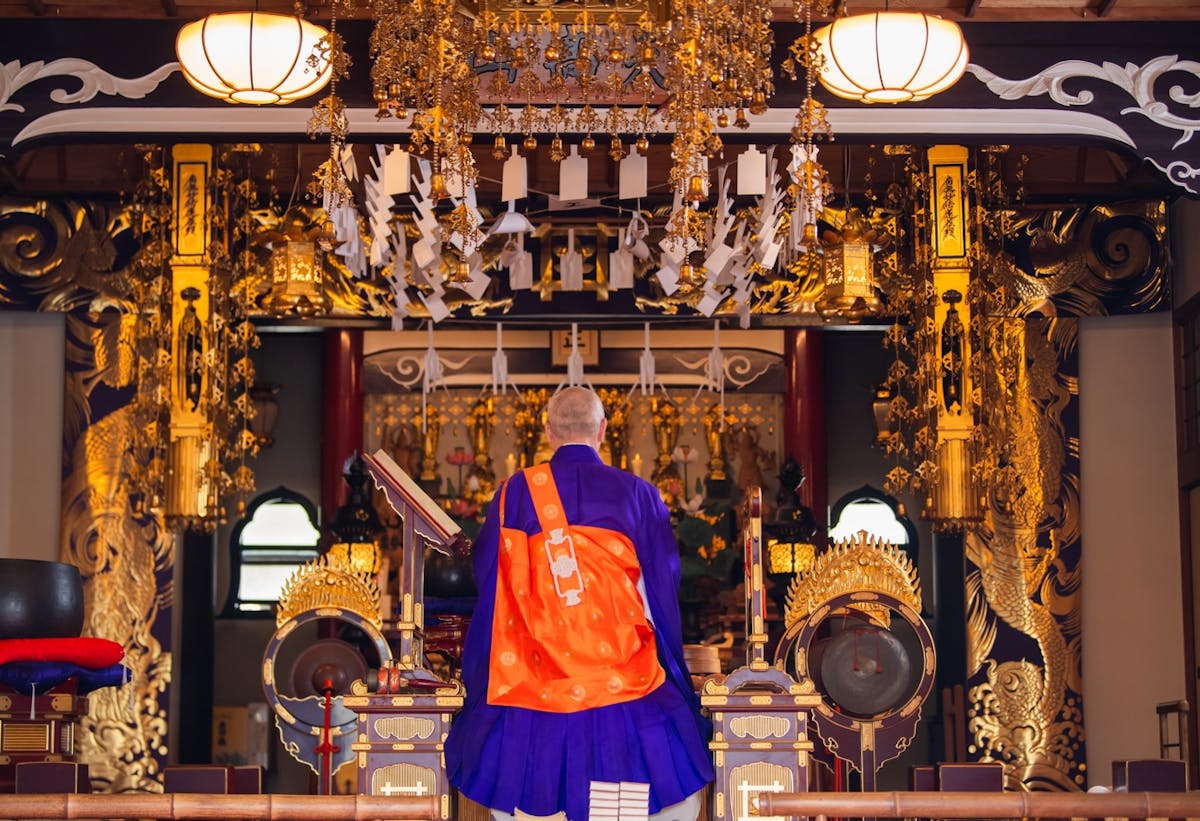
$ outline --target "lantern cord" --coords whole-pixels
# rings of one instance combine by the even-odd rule
[[[851,207],[850,172],[851,157],[849,145],[844,145],[844,186],[845,208],[847,215]]]

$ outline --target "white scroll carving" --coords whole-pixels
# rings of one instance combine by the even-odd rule
[[[73,93],[59,87],[50,92],[50,99],[59,104],[83,103],[90,101],[98,94],[123,97],[131,99],[141,99],[153,91],[169,76],[181,68],[177,62],[168,63],[148,74],[135,78],[123,78],[112,75],[93,63],[79,58],[62,58],[47,63],[39,60],[23,65],[16,60],[0,65],[0,111],[25,112],[24,106],[9,101],[16,92],[30,83],[51,77],[73,77],[81,82],[81,87]]]
[[[1178,108],[1200,109],[1200,92],[1189,93],[1179,84],[1169,85],[1165,101],[1155,95],[1160,79],[1169,74],[1190,75],[1193,80],[1200,80],[1200,62],[1180,59],[1177,55],[1163,55],[1152,59],[1140,66],[1133,63],[1122,65],[1108,61],[1098,64],[1081,60],[1061,61],[1030,77],[1017,80],[1003,78],[973,63],[966,69],[1002,99],[1012,100],[1045,94],[1058,105],[1066,107],[1087,107],[1095,101],[1095,92],[1085,88],[1074,94],[1066,89],[1066,81],[1086,78],[1106,82],[1122,90],[1133,99],[1134,104],[1120,109],[1120,115],[1136,114],[1163,128],[1178,132],[1180,136],[1171,147],[1172,152],[1188,142],[1200,127],[1200,118],[1186,116]],[[1200,169],[1184,159],[1147,156],[1148,160],[1158,168],[1175,184],[1193,193],[1200,193],[1195,184],[1200,175]]]

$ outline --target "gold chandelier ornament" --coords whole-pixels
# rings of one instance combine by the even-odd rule
[[[824,315],[840,315],[852,320],[860,319],[865,315],[879,312],[883,307],[878,295],[874,272],[872,243],[878,239],[878,232],[872,227],[859,209],[852,207],[846,210],[843,225],[838,232],[827,231],[824,237],[823,265],[825,284],[823,296],[816,307]]]
[[[185,25],[177,36],[176,51],[185,80],[200,92],[229,102],[259,105],[286,104],[316,93],[328,83],[331,75],[330,61],[316,48],[330,33],[323,28],[299,17],[254,11],[217,13]]]
[[[969,59],[968,49],[959,26],[954,22],[923,13],[883,11],[840,18],[813,33],[821,57],[819,79],[826,89],[837,96],[865,103],[921,101],[949,88],[963,75]]]
[[[467,149],[475,132],[497,134],[496,150],[504,152],[506,135],[525,135],[521,143],[528,152],[538,147],[537,133],[580,133],[584,150],[596,146],[595,133],[608,133],[614,162],[627,156],[623,135],[638,135],[630,142],[644,152],[650,133],[673,134],[671,184],[680,195],[706,188],[707,160],[722,149],[718,128],[730,123],[749,128],[745,113],[764,113],[774,89],[770,57],[773,40],[770,9],[753,0],[624,0],[592,6],[587,2],[544,0],[425,0],[397,3],[392,0],[369,0],[375,27],[370,39],[372,88],[379,118],[395,117],[409,122],[414,151],[430,154],[436,177],[452,166],[470,184],[475,174]],[[556,162],[566,156],[560,135],[549,144]],[[352,0],[335,0],[332,10],[350,13]]]
[[[328,309],[330,301],[324,291],[321,256],[317,247],[317,240],[322,231],[322,226],[306,227],[307,216],[299,209],[289,209],[278,229],[266,232],[265,236],[271,245],[271,289],[263,304],[274,315],[294,315],[308,317],[323,313]]]

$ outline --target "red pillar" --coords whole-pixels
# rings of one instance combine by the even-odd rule
[[[321,506],[323,521],[327,523],[333,520],[337,508],[344,503],[347,488],[343,475],[346,459],[363,448],[363,407],[361,378],[363,354],[363,333],[361,329],[332,328],[324,331],[321,467]]]
[[[811,508],[818,521],[824,523],[827,517],[828,500],[823,341],[822,330],[813,328],[790,328],[785,330],[784,349],[785,384],[784,409],[784,458],[791,456],[799,463],[806,477],[800,493],[802,503]]]

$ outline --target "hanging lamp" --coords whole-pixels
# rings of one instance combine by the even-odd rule
[[[968,49],[959,26],[954,22],[924,13],[883,11],[843,17],[813,33],[821,58],[818,80],[830,92],[840,97],[865,103],[886,102],[894,103],[924,100],[950,87],[963,75],[969,59]]]
[[[326,51],[318,53],[316,46],[330,34],[326,29],[295,16],[249,11],[216,13],[185,25],[177,36],[176,51],[185,79],[195,88],[205,94],[228,102],[260,105],[285,104],[308,96],[322,89],[330,80],[331,68]]]

